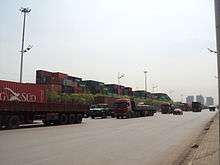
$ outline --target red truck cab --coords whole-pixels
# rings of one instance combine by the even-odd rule
[[[113,104],[112,109],[114,113],[119,114],[125,114],[130,111],[132,111],[132,105],[130,99],[117,99]]]
[[[117,118],[129,118],[138,117],[153,116],[156,111],[152,106],[146,105],[138,105],[136,106],[134,101],[129,99],[118,99],[113,103],[112,110]]]

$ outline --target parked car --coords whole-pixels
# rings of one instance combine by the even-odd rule
[[[173,115],[183,115],[183,111],[181,109],[177,108],[175,110],[174,108]]]
[[[97,117],[106,118],[111,115],[111,110],[108,105],[109,104],[96,104],[98,105],[93,105],[90,107],[89,114],[91,117],[93,119]]]

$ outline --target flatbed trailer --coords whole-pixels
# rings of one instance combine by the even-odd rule
[[[48,101],[47,94],[48,89],[47,86],[30,83],[21,83],[8,81],[0,80],[0,127],[13,128],[18,128],[20,124],[28,124],[33,123],[34,120],[42,120],[45,125],[56,124],[68,124],[81,123],[83,115],[89,110],[89,106],[84,104],[75,103],[71,102],[72,103],[68,103],[57,101],[59,102],[52,102]]]
[[[20,124],[29,124],[33,122],[35,120],[42,120],[45,125],[56,124],[70,124],[81,123],[84,113],[85,113],[89,110],[89,106],[87,105],[74,104],[66,103],[42,103],[30,102],[8,101],[0,101],[0,125],[1,127],[12,128],[18,128]]]

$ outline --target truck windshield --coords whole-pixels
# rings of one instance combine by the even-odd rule
[[[114,104],[113,102],[113,107],[128,107],[129,105],[129,103],[127,102],[115,102]]]

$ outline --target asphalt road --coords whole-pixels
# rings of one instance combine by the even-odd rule
[[[85,119],[82,124],[45,127],[29,128],[13,130],[4,130],[0,131],[0,164],[4,165],[86,165],[139,165],[170,164],[177,159],[177,158],[199,133],[207,122],[214,116],[215,112],[211,112],[204,110],[200,113],[185,112],[182,116],[167,115],[159,113],[152,117],[148,117],[129,119]]]

